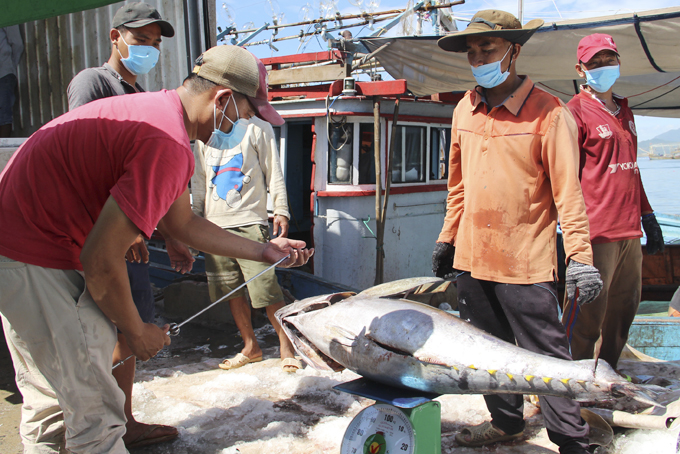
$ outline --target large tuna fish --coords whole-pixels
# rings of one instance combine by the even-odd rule
[[[424,281],[420,278],[416,289],[408,289],[413,280],[398,281],[379,289],[373,288],[359,294],[343,293],[314,297],[293,303],[277,311],[276,316],[298,352],[307,364],[317,369],[334,370],[346,368],[377,382],[442,394],[491,394],[502,393],[551,395],[591,402],[602,402],[626,396],[654,406],[653,394],[641,387],[630,383],[617,374],[606,362],[590,360],[570,361],[553,358],[528,351],[494,337],[451,314],[427,305],[399,298],[418,291],[425,286],[436,287],[436,280]],[[381,298],[375,295],[382,293],[392,298]]]

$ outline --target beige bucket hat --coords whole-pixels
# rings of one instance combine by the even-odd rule
[[[438,46],[446,51],[457,52],[466,52],[467,48],[466,37],[473,35],[499,37],[503,38],[513,43],[524,45],[537,29],[541,27],[545,22],[541,19],[533,19],[523,26],[515,16],[507,12],[496,10],[483,10],[476,13],[471,20],[468,26],[464,31],[453,33],[443,37],[438,40]]]

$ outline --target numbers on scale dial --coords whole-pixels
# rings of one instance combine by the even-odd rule
[[[412,424],[404,413],[396,407],[385,404],[376,404],[362,410],[352,421],[344,435],[340,454],[386,454],[390,453],[413,454],[415,442],[415,435]]]

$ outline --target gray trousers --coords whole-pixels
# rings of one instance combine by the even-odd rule
[[[111,374],[111,360],[116,340],[115,327],[94,302],[86,289],[83,276],[77,271],[51,269],[30,265],[0,257],[0,310],[5,335],[15,368],[17,385],[23,397],[22,416],[20,433],[26,454],[81,453],[95,454],[104,453],[120,454],[127,453],[122,437],[125,432],[124,395]]]
[[[571,360],[566,334],[558,315],[558,304],[556,286],[552,282],[530,285],[503,284],[475,279],[467,272],[458,277],[457,283],[460,317],[475,326],[501,339],[531,351],[560,359]],[[550,396],[539,396],[541,410],[550,440],[560,447],[560,453],[581,452],[588,447],[588,425],[581,419],[579,403],[570,399]],[[513,434],[524,430],[523,408],[524,400],[522,395],[508,394],[484,395],[492,420],[492,424],[507,434]]]

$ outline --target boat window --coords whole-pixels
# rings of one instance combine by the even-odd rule
[[[451,129],[447,128],[431,127],[430,150],[430,159],[429,180],[440,180],[448,178],[448,162],[451,140]]]
[[[392,183],[417,182],[425,182],[426,135],[426,128],[414,126],[399,126],[396,131],[394,152],[392,170]]]
[[[352,171],[353,167],[353,145],[354,123],[347,123],[346,117],[339,120],[330,119],[328,125],[329,163],[329,172],[328,179],[329,183],[334,183],[351,184]]]
[[[375,184],[375,176],[374,135],[374,124],[362,123],[360,125],[359,154],[359,184]]]

